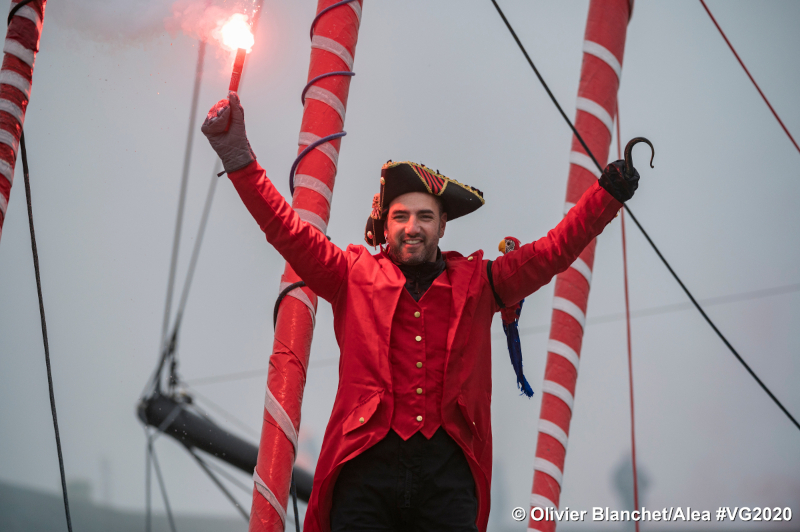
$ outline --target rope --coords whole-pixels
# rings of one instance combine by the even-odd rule
[[[755,87],[770,110],[790,140],[796,149],[800,152],[800,147],[791,134],[783,122],[762,91],[736,51],[719,25],[706,4],[704,0],[700,0],[700,2],[739,63]]]
[[[753,291],[726,295],[703,299],[699,302],[707,307],[740,302],[793,293],[800,292],[800,283],[793,284]],[[693,309],[694,305],[688,302],[655,306],[631,312],[631,318],[647,317]],[[620,313],[613,313],[587,318],[586,326],[602,324],[625,320],[626,315],[624,311]],[[520,334],[533,334],[547,332],[551,329],[549,324],[524,327]],[[232,381],[236,377],[228,377]],[[500,334],[495,332],[494,336]]]
[[[184,381],[182,381],[182,385],[188,390],[193,398],[202,401],[208,407],[224,417],[228,421],[232,423],[248,434],[256,438],[260,437],[260,433],[254,430],[249,426],[231,413],[207,397],[197,391],[194,387],[190,386]],[[196,410],[204,417],[210,420],[212,418],[201,410],[195,402],[193,405]]]
[[[152,482],[151,473],[151,463],[152,459],[149,446],[146,443],[145,484],[145,495],[146,509],[145,532],[151,532],[152,528],[151,495],[151,486]],[[145,431],[146,441],[149,440],[149,433],[147,428],[145,426]]]
[[[341,6],[357,0],[342,0],[338,2],[327,7],[318,12],[312,22],[310,29],[310,36],[313,40],[315,26],[318,21],[324,14],[333,9],[340,6]]]
[[[294,197],[294,178],[297,167],[302,159],[315,148],[327,142],[346,136],[346,132],[342,131],[321,138],[309,145],[298,154],[291,167],[289,179],[290,193]],[[306,84],[301,93],[301,102],[305,105],[305,95],[312,85],[318,81],[327,77],[336,75],[351,76],[356,74],[351,71],[332,71],[315,77]],[[310,36],[313,42],[314,34],[314,29],[317,22],[325,13],[337,7],[346,5],[357,0],[342,0],[323,9],[316,15],[312,22],[310,30]]]
[[[216,175],[221,165],[221,161],[217,160],[213,172],[196,237],[186,278],[184,283],[173,329],[173,335],[176,335],[182,322],[182,317],[185,309],[193,279],[209,216],[218,180]]]
[[[328,77],[341,75],[342,76],[355,76],[355,72],[349,71],[331,71],[317,76],[308,82],[304,88],[301,93],[301,104],[305,106],[305,96],[307,92],[315,82]]]
[[[192,281],[210,212],[211,206],[215,192],[217,181],[213,176],[219,177],[225,172],[220,172],[221,160],[217,159],[215,164],[200,223],[193,250],[187,275],[182,292],[181,298],[176,316],[176,320],[173,330],[175,335],[180,326]],[[251,27],[253,35],[255,35],[260,18],[261,8],[261,2],[254,9],[255,17]],[[196,79],[196,91],[199,84],[199,77],[202,73],[202,67],[200,58],[198,58],[198,79]],[[244,68],[240,76],[240,87],[244,77]],[[205,47],[205,42],[201,41],[200,47]],[[196,107],[193,96],[193,107]],[[196,116],[194,110],[192,116]],[[207,2],[206,6],[211,5]]]
[[[176,264],[177,247],[179,244],[183,205],[186,193],[185,186],[188,174],[194,131],[198,98],[202,78],[205,50],[205,41],[200,40],[198,50],[198,57],[191,109],[190,120],[183,168],[181,192],[179,201],[178,220],[176,226],[167,292],[167,299],[162,327],[161,357],[151,378],[142,395],[146,395],[149,390],[160,390],[160,374],[167,360],[174,355],[179,330],[190,290],[216,187],[216,181],[212,178],[194,245],[186,278],[184,283],[172,333],[167,336],[171,311],[171,301],[173,293]],[[254,9],[255,17],[251,27],[254,35],[256,31],[261,11],[261,1]],[[226,172],[219,172],[221,161],[216,160],[213,173],[218,178]],[[173,372],[170,384],[176,384],[176,377]],[[240,77],[240,84],[244,79],[244,69]],[[171,340],[166,343],[167,337]],[[175,364],[173,360],[173,369]]]
[[[260,377],[268,374],[268,369],[264,368],[256,368],[251,370],[235,372],[198,378],[196,379],[183,380],[182,385],[191,386],[194,391],[196,386],[197,386],[242,380],[252,378]]]
[[[346,136],[346,131],[340,131],[342,132],[332,134],[321,138],[315,141],[302,150],[293,163],[290,170],[290,179],[289,183],[290,187],[290,192],[293,197],[294,193],[294,177],[296,169],[302,159],[311,151],[321,145],[329,141]]]
[[[166,511],[171,531],[176,532],[176,528],[170,506],[165,485],[155,451],[153,444],[153,437],[148,435],[148,452],[152,462],[156,474]],[[147,524],[149,530],[151,525],[149,521]],[[150,515],[148,511],[148,520]]]
[[[699,302],[707,307],[776,296],[800,291],[800,282],[771,288],[704,299]],[[262,368],[256,368],[249,370],[202,377],[182,381],[183,384],[192,388],[193,393],[197,392],[195,387],[224,382],[230,382],[259,377],[268,374],[268,369]],[[645,317],[686,310],[694,308],[691,302],[657,306],[630,312],[630,318]],[[621,312],[587,318],[586,326],[608,323],[626,319],[626,312]],[[545,332],[549,331],[549,325],[539,325],[522,328],[519,334],[524,335]],[[339,357],[326,357],[310,364],[309,369],[339,363]]]
[[[10,24],[12,19],[21,8],[28,4],[32,3],[34,0],[22,0],[15,5],[10,11],[7,20],[7,24]]]
[[[299,514],[297,498],[297,494],[296,485],[293,471],[292,476],[290,489],[293,503],[294,519],[296,530],[296,532],[300,532],[299,523]]]
[[[743,359],[727,339],[708,316],[674,270],[638,220],[628,205],[623,203],[623,207],[636,225],[662,262],[698,311],[721,340],[746,370],[799,430],[800,424],[788,411]],[[567,123],[598,169],[602,172],[603,169],[563,110],[536,68],[518,37],[495,0],[491,0],[502,19],[544,88]]]
[[[273,315],[273,328],[275,329],[277,323],[278,313],[282,300],[294,289],[306,286],[303,281],[299,281],[289,285],[280,292],[278,297],[274,306]]]
[[[273,328],[276,327],[279,309],[282,301],[292,290],[306,286],[303,281],[298,281],[288,286],[281,291],[274,306],[273,317]],[[295,517],[294,522],[295,522],[296,532],[300,532],[299,517],[298,511],[296,485],[294,477],[294,473],[292,473],[290,487],[290,491],[292,498]],[[305,153],[301,153],[300,155],[293,165],[292,174],[293,175],[296,164],[302,157]]]
[[[515,32],[505,16],[503,12],[495,0],[491,0],[502,19],[524,56],[545,90],[561,115],[583,147],[586,152],[591,158],[602,173],[602,168],[566,114],[549,88],[549,87],[541,75]]]
[[[36,242],[33,216],[28,162],[24,137],[24,132],[21,132],[20,141],[20,148],[23,167],[24,181],[26,196],[28,217],[38,298],[45,358],[50,404],[56,443],[64,505],[68,530],[72,532],[72,527],[65,475],[65,469],[58,425],[52,373],[44,305],[40,274],[39,260]]]
[[[160,390],[160,372],[168,358],[174,350],[174,345],[168,348],[167,343],[172,301],[180,242],[190,166],[197,109],[202,78],[205,49],[205,41],[200,40],[198,48],[198,55],[192,99],[190,110],[190,117],[184,156],[178,205],[169,272],[165,308],[162,324],[161,347],[162,355],[156,372],[154,386],[156,390]]]
[[[20,130],[20,151],[23,167],[24,181],[34,267],[42,331],[50,403],[59,464],[62,492],[68,531],[72,532],[72,524],[66,482],[63,456],[58,425],[49,347],[41,281],[38,253],[36,242],[33,217],[29,170],[24,135],[24,131]],[[7,20],[8,26],[19,10],[34,0],[21,0],[10,10]]]
[[[206,43],[201,40],[199,44],[196,70],[182,174],[180,194],[167,291],[160,349],[161,356],[151,378],[142,393],[143,397],[149,393],[160,391],[161,373],[168,359],[172,358],[169,383],[172,389],[177,383],[175,351],[179,331],[197,263],[216,187],[216,179],[212,177],[205,203],[175,319],[171,334],[168,335],[180,237],[190,163],[199,93],[201,84]],[[155,468],[172,532],[176,530],[163,480],[153,446],[153,442],[174,420],[180,410],[177,406],[152,436],[145,428],[147,440],[146,483],[146,532],[152,531],[151,506],[151,462]],[[209,469],[207,464],[200,459],[192,450],[187,448],[199,464],[248,521],[249,517]],[[255,35],[260,13],[261,1],[256,0],[255,17],[252,24],[252,30]],[[218,159],[215,163],[214,173],[218,178],[225,172],[217,173],[221,164]],[[213,404],[210,400],[205,399],[208,403]]]
[[[628,266],[627,265],[627,252],[624,210],[621,214],[621,225],[623,268],[626,324],[627,348],[629,379],[630,401],[631,433],[632,459],[634,504],[634,508],[640,508],[639,501],[636,445],[635,430],[634,388],[633,379],[632,356],[631,326],[629,298]],[[616,131],[617,143],[618,159],[622,159],[620,129],[619,103],[617,103]],[[639,532],[639,520],[635,520],[635,532]]]
[[[194,245],[175,320],[170,338],[170,343],[165,345],[168,329],[175,274],[177,246],[180,239],[180,223],[176,222],[176,226],[167,292],[167,300],[162,328],[162,355],[151,380],[151,388],[160,390],[160,373],[167,359],[174,354],[175,345],[192,282],[216,187],[216,180],[212,178]],[[185,187],[190,161],[191,148],[193,139],[198,99],[202,76],[206,42],[201,40],[198,49],[198,60],[191,108],[190,121],[185,154],[178,214],[178,221],[182,219],[183,204],[186,192]],[[260,18],[261,7],[259,4],[255,9],[256,16],[252,25],[252,31],[254,35]],[[213,175],[219,177],[226,172],[220,172],[221,162],[218,158],[214,166]],[[244,74],[244,69],[240,76],[240,85],[243,80]],[[148,391],[146,387],[144,394]]]
[[[196,379],[182,380],[181,384],[191,387],[194,394],[197,386],[202,386],[224,382],[229,382],[243,380],[260,377],[268,374],[269,369],[263,368],[255,368],[251,370],[201,377]],[[308,369],[313,369],[339,363],[339,356],[334,357],[327,357],[311,362]]]
[[[244,519],[249,522],[250,516],[242,507],[239,503],[209,468],[205,461],[200,458],[193,449],[187,447],[188,452],[190,453],[203,470],[234,506]]]
[[[230,473],[226,471],[221,467],[210,461],[204,463],[211,469],[229,481],[235,486],[241,490],[246,494],[252,494],[253,489],[251,485],[244,484],[240,480],[236,478]]]

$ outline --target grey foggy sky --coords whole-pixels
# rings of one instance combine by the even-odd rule
[[[164,30],[170,3],[73,0],[48,4],[25,127],[60,427],[68,478],[89,478],[102,501],[102,462],[109,463],[112,504],[125,508],[144,507],[144,436],[133,409],[156,360],[197,48],[194,38]],[[467,253],[482,247],[492,259],[498,241],[509,233],[527,242],[544,234],[561,219],[571,136],[489,2],[365,1],[328,235],[339,247],[359,242],[381,166],[387,159],[420,161],[486,192],[486,207],[450,225],[441,247]],[[697,1],[637,1],[629,28],[619,96],[622,138],[645,135],[656,145],[655,169],[646,168],[640,154],[641,185],[630,205],[687,285],[701,299],[798,284],[800,159]],[[790,506],[800,514],[800,435],[692,310],[633,319],[638,457],[651,482],[644,501],[649,507]],[[219,183],[181,335],[180,372],[188,380],[266,367],[272,343],[271,316],[284,261],[268,244],[225,177]],[[0,480],[53,491],[59,486],[20,167],[13,187],[0,248]],[[581,509],[621,505],[613,487],[613,472],[630,448],[624,321],[591,324],[592,319],[624,311],[620,225],[616,219],[599,238],[561,505]],[[302,111],[299,101],[309,62],[308,28],[317,2],[266,2],[241,91],[250,141],[261,163],[286,197]],[[492,523],[510,525],[510,509],[528,505],[547,332],[522,336],[525,372],[536,393],[531,401],[517,395],[500,324],[494,323],[493,408],[495,478]],[[800,136],[798,2],[708,2],[711,9],[794,136]],[[709,314],[795,417],[800,416],[800,294],[796,292],[710,307]],[[587,2],[504,0],[502,7],[567,113],[574,116]],[[329,304],[320,301],[301,427],[319,446],[335,393],[337,353]],[[163,437],[157,447],[173,505],[179,512],[236,514],[183,450]],[[628,251],[632,310],[685,302],[685,296],[629,221]],[[215,157],[199,130],[195,138],[178,282],[182,283]],[[259,433],[265,378],[260,372],[255,378],[196,388]],[[230,73],[226,57],[209,46],[198,116],[225,94]],[[551,284],[527,300],[520,324],[523,329],[549,324]]]

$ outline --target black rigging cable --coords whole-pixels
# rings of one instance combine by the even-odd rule
[[[169,393],[173,394],[178,383],[176,352],[178,337],[183,316],[196,267],[217,183],[217,172],[222,162],[217,160],[207,195],[188,269],[171,332],[170,327],[171,309],[174,290],[178,253],[182,229],[183,217],[199,95],[201,85],[206,43],[201,40],[199,44],[196,71],[184,159],[172,251],[161,337],[159,360],[151,377],[142,392],[142,401],[149,395],[160,393],[163,370],[168,366],[169,376],[167,380]],[[169,426],[178,412],[177,408],[157,430],[157,434],[151,435],[146,429],[147,441],[146,480],[147,532],[151,530],[150,487],[151,478],[150,471],[151,464],[155,467],[168,515],[171,529],[175,532],[175,527],[163,481],[153,446],[153,440]],[[225,495],[242,511],[241,507],[208,468],[208,464],[202,461],[190,448],[190,453]],[[255,35],[261,9],[262,0],[257,0],[253,13],[252,31]]]
[[[274,306],[273,319],[273,328],[276,328],[279,309],[282,301],[289,293],[296,289],[300,289],[306,285],[304,281],[298,281],[287,286],[280,292]],[[296,532],[300,532],[299,518],[297,500],[296,484],[293,471],[291,476],[290,491],[292,498],[295,517],[295,522]],[[299,155],[295,163],[302,157]],[[347,2],[340,2],[341,5]]]
[[[58,457],[63,497],[68,530],[72,532],[72,525],[66,485],[64,463],[58,425],[56,408],[48,338],[41,283],[39,262],[34,227],[32,208],[30,183],[24,134],[20,135],[20,149],[23,166],[24,180],[26,195],[28,216],[31,238],[31,242],[38,298],[46,366],[50,403]]]
[[[796,420],[743,359],[731,344],[705,312],[665,258],[633,213],[627,204],[622,204],[625,210],[634,222],[670,273],[708,324],[736,358],[761,387],[799,430],[800,423]],[[599,172],[604,170],[584,141],[573,124],[565,113],[531,59],[523,45],[499,6],[495,0],[491,0],[498,13],[542,85],[578,140],[597,167]]]
[[[7,20],[9,24],[18,11],[23,7],[28,4],[34,0],[23,0],[14,5],[14,6],[10,11]]]
[[[187,139],[185,150],[177,217],[171,257],[169,276],[160,344],[160,354],[159,361],[149,381],[142,393],[142,398],[150,393],[159,391],[161,387],[161,372],[166,362],[174,352],[177,336],[173,334],[167,343],[167,337],[177,262],[186,192],[195,124],[196,113],[202,76],[205,52],[205,41],[199,40],[198,55]],[[175,532],[175,528],[165,488],[153,447],[153,437],[146,429],[146,470],[145,481],[146,503],[146,531],[150,532],[152,526],[151,517],[151,467],[155,467],[171,529]],[[171,372],[174,376],[174,363]]]
[[[742,293],[703,299],[698,302],[706,307],[752,300],[800,291],[800,282],[791,285]],[[651,307],[637,310],[630,313],[631,318],[646,317],[694,309],[692,302],[682,302]],[[624,320],[627,315],[622,312],[591,317],[587,317],[586,326],[590,326]],[[550,325],[543,325],[531,326],[520,329],[520,334],[532,334],[550,331]],[[193,383],[205,384],[207,380],[198,380]],[[234,380],[233,375],[227,380]],[[206,378],[211,382],[213,377]]]
[[[156,390],[160,390],[160,372],[169,355],[174,349],[175,334],[171,336],[171,341],[167,344],[171,308],[180,242],[188,180],[199,95],[201,85],[206,44],[204,40],[200,40],[198,48],[198,55],[196,73],[190,110],[190,117],[184,156],[178,206],[169,273],[160,347],[162,353],[160,361],[156,371],[154,384]]]
[[[177,384],[175,353],[179,331],[197,263],[217,183],[216,179],[226,172],[219,172],[222,163],[218,158],[215,163],[211,181],[206,199],[181,296],[171,334],[168,334],[174,285],[178,249],[182,224],[183,210],[194,131],[194,122],[196,117],[198,97],[201,84],[205,51],[205,41],[200,41],[191,109],[190,122],[187,139],[178,212],[175,231],[164,316],[162,326],[161,356],[151,379],[142,394],[142,397],[154,389],[159,391],[161,372],[168,359],[172,359],[169,383],[172,387]],[[256,35],[263,0],[257,0],[257,5],[253,9],[252,34]],[[243,80],[245,71],[240,75],[240,85]]]
[[[151,486],[152,485],[151,478],[151,466],[152,458],[149,445],[146,445],[145,483],[145,502],[146,506],[145,513],[145,532],[151,532]],[[149,440],[149,432],[145,427],[145,432],[146,440]]]
[[[244,493],[249,495],[252,494],[253,488],[250,486],[242,482],[233,475],[214,463],[213,461],[205,461],[205,465],[226,479],[232,484],[243,491]]]
[[[155,455],[154,442],[156,438],[168,428],[177,417],[182,409],[175,407],[159,426],[155,432],[151,433],[149,429],[145,426],[146,446],[146,479],[145,484],[146,506],[146,532],[151,532],[152,527],[151,496],[151,466],[157,468],[157,473],[160,486],[165,504],[167,514],[172,525],[172,532],[175,532],[174,523],[172,523],[171,511],[160,470]]]
[[[196,452],[191,448],[187,446],[187,451],[191,454],[198,464],[215,484],[223,493],[234,506],[244,519],[249,522],[250,516],[243,508],[240,503],[236,500],[226,487],[221,482],[211,470],[206,462],[198,456]]]
[[[198,47],[198,54],[191,106],[189,124],[182,171],[181,185],[171,259],[161,338],[159,361],[149,381],[142,393],[142,397],[161,389],[161,372],[166,362],[174,355],[177,339],[177,328],[167,339],[177,262],[186,193],[197,110],[203,70],[206,42],[200,39]],[[146,446],[146,473],[145,477],[146,505],[146,531],[151,531],[151,466],[155,466],[171,529],[176,532],[165,488],[153,447],[153,436],[146,430],[147,439]],[[199,248],[196,243],[190,268],[190,277],[193,270]],[[170,369],[171,376],[170,385],[174,385],[175,367],[174,359]],[[188,288],[184,287],[184,292],[180,303],[184,306]],[[204,213],[205,217],[211,200],[208,199]],[[201,222],[201,230],[204,230],[205,222]]]
[[[787,285],[747,292],[720,296],[703,299],[698,302],[707,307],[740,302],[793,293],[800,291],[800,283]],[[255,368],[250,370],[201,377],[187,381],[181,381],[184,386],[191,387],[192,394],[196,393],[196,387],[225,382],[230,382],[265,376],[268,372],[268,368]],[[661,305],[642,309],[630,312],[631,318],[647,317],[656,315],[693,309],[691,302]],[[608,323],[625,319],[625,312],[601,315],[593,317],[587,317],[586,326]],[[549,324],[530,326],[520,329],[520,335],[535,334],[546,332],[550,329]],[[326,357],[318,360],[309,365],[309,370],[338,363],[340,357]],[[503,337],[503,333],[496,333]]]
[[[212,175],[205,203],[193,249],[187,274],[182,291],[181,296],[176,314],[175,323],[173,328],[176,333],[181,324],[183,313],[185,309],[194,274],[208,221],[218,179],[216,174],[221,166],[221,161],[218,159],[215,165]]]
[[[211,421],[211,417],[197,404],[197,400],[201,401],[208,407],[224,417],[229,422],[235,425],[248,434],[256,438],[260,438],[260,433],[253,429],[230,412],[199,392],[193,387],[189,386],[185,381],[181,381],[181,385],[188,391],[188,395],[192,397],[194,409],[198,411],[199,414]]]
[[[176,532],[176,528],[173,516],[171,510],[165,485],[153,443],[154,437],[151,435],[148,436],[148,452],[159,483],[160,488],[171,531]],[[148,528],[149,530],[150,523],[148,523]]]
[[[700,0],[700,2],[735,57],[770,110],[789,139],[796,149],[800,152],[800,147],[785,125],[776,111],[763,92],[731,43],[706,4],[704,0]]]
[[[50,403],[54,429],[65,513],[68,531],[72,532],[72,525],[66,484],[64,463],[57,418],[55,399],[45,313],[43,300],[38,253],[36,242],[33,217],[29,170],[24,135],[24,131],[20,130],[20,154],[22,160],[28,217],[31,239],[32,251],[41,323]],[[9,26],[13,18],[20,9],[34,0],[21,0],[10,10],[7,20]]]

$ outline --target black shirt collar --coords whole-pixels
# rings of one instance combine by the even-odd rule
[[[437,254],[436,259],[432,262],[425,262],[413,265],[396,264],[406,278],[405,287],[417,303],[433,282],[446,268],[446,263],[440,250],[437,247]]]

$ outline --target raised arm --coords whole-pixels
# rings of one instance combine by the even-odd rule
[[[638,185],[638,173],[627,181],[622,172],[623,160],[608,165],[600,179],[587,190],[557,226],[544,237],[523,246],[518,250],[507,254],[494,261],[491,268],[495,291],[507,307],[515,304],[549,282],[556,275],[566,270],[594,238],[598,236],[619,211],[623,202],[630,198]]]
[[[328,240],[326,236],[315,227],[301,219],[270,181],[258,163],[246,137],[243,110],[236,93],[230,92],[229,99],[218,102],[209,112],[201,129],[219,156],[228,175],[247,208],[266,235],[267,239],[314,292],[328,301],[334,299],[347,274],[347,260],[344,252]]]

